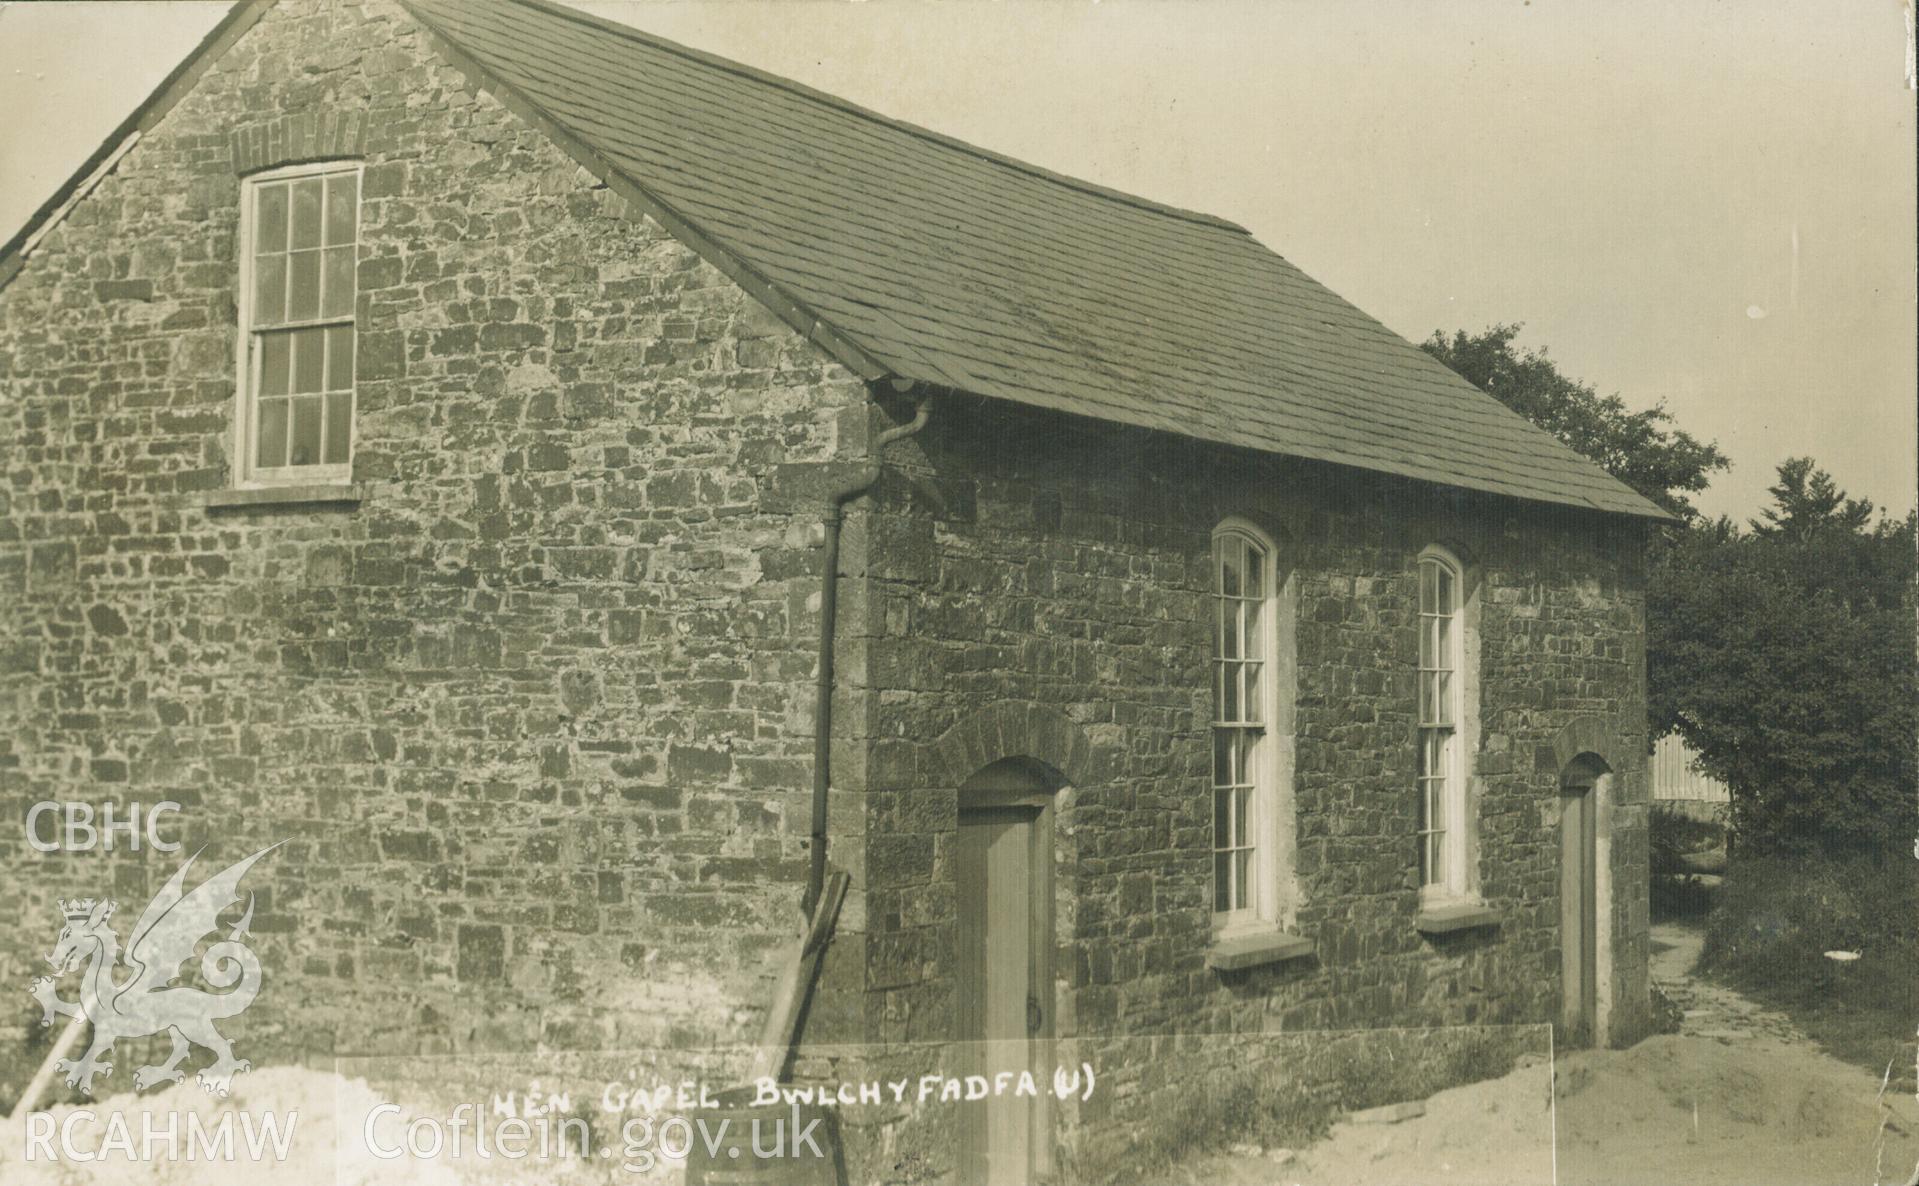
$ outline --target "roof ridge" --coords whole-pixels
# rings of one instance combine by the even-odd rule
[[[510,0],[515,4],[584,24],[779,89],[970,155],[1047,181],[1119,203],[1252,237],[1248,228],[1217,215],[1173,205],[1058,172],[883,113],[784,76],[667,39],[656,34],[587,12],[556,0]]]

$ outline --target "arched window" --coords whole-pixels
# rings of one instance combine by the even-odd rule
[[[1291,644],[1291,623],[1281,620],[1290,602],[1283,598],[1274,542],[1249,524],[1230,519],[1215,532],[1213,544],[1214,618],[1212,710],[1213,918],[1217,930],[1282,921],[1290,881],[1292,732],[1291,676],[1283,667],[1282,643]]]
[[[1470,672],[1466,636],[1463,572],[1457,558],[1443,548],[1431,547],[1421,553],[1418,566],[1418,748],[1417,769],[1419,864],[1421,892],[1429,897],[1461,896],[1469,892],[1467,793],[1466,749],[1461,734],[1466,715],[1465,696],[1468,685],[1477,685]]]

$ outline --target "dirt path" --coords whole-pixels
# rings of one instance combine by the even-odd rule
[[[1649,968],[1652,979],[1684,1012],[1680,1036],[1739,1042],[1751,1038],[1768,1038],[1791,1044],[1808,1044],[1808,1040],[1784,1014],[1766,1009],[1735,992],[1692,975],[1703,948],[1704,932],[1696,927],[1667,923],[1652,927],[1652,954]]]
[[[1881,1092],[1879,1079],[1823,1053],[1779,1014],[1691,975],[1702,942],[1696,930],[1660,925],[1653,930],[1652,977],[1686,1011],[1681,1033],[1650,1038],[1627,1050],[1576,1051],[1557,1060],[1523,1065],[1502,1078],[1438,1093],[1397,1120],[1385,1110],[1341,1121],[1323,1141],[1290,1157],[1228,1155],[1191,1167],[1191,1181],[1231,1186],[1278,1183],[1312,1186],[1511,1186],[1557,1182],[1564,1186],[1820,1186],[1846,1184],[1904,1186],[1919,1163],[1919,1103],[1908,1094]]]

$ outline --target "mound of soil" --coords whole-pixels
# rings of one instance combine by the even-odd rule
[[[1522,1067],[1501,1078],[1443,1091],[1426,1100],[1423,1113],[1391,1124],[1353,1117],[1336,1125],[1326,1139],[1282,1162],[1268,1157],[1226,1156],[1189,1168],[1189,1180],[1233,1186],[1274,1183],[1308,1186],[1542,1186],[1556,1180],[1564,1186],[1814,1186],[1905,1182],[1919,1162],[1919,1101],[1889,1091],[1881,1098],[1878,1081],[1806,1044],[1755,1036],[1739,1040],[1666,1034],[1621,1051],[1580,1051],[1558,1059],[1556,1069],[1542,1063]]]
[[[275,1067],[239,1074],[230,1097],[215,1100],[191,1080],[156,1092],[111,1094],[97,1101],[48,1109],[56,1135],[78,1109],[93,1114],[75,1121],[73,1142],[82,1152],[103,1154],[96,1160],[49,1159],[36,1147],[34,1160],[26,1160],[25,1119],[15,1120],[0,1147],[0,1180],[11,1186],[252,1186],[281,1183],[325,1183],[331,1186],[468,1186],[453,1164],[402,1157],[389,1160],[374,1157],[360,1136],[367,1114],[386,1101],[364,1082],[322,1071],[293,1067]],[[239,1114],[249,1114],[257,1129],[261,1116],[271,1112],[281,1124],[295,1114],[285,1160],[277,1159],[268,1144],[265,1160],[254,1160],[246,1151]],[[223,1114],[233,1114],[233,1159],[190,1157],[190,1113],[206,1132],[215,1132]],[[135,1156],[152,1155],[142,1162],[102,1143],[112,1141],[112,1116],[119,1116]],[[143,1142],[145,1132],[177,1131],[179,1142]],[[405,1118],[381,1124],[382,1141],[394,1140]]]
[[[1739,1040],[1667,1034],[1622,1051],[1583,1052],[1561,1060],[1558,1157],[1561,1183],[1681,1182],[1700,1186],[1904,1182],[1919,1159],[1919,1105],[1910,1096],[1880,1092],[1878,1081],[1806,1044],[1756,1037]]]

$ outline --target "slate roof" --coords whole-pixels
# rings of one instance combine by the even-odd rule
[[[601,179],[624,188],[640,205],[851,369],[872,380],[888,377],[1240,446],[1536,501],[1665,519],[1659,508],[1467,382],[1228,222],[1077,181],[881,115],[805,86],[543,0],[402,0],[463,69],[545,130]]]

